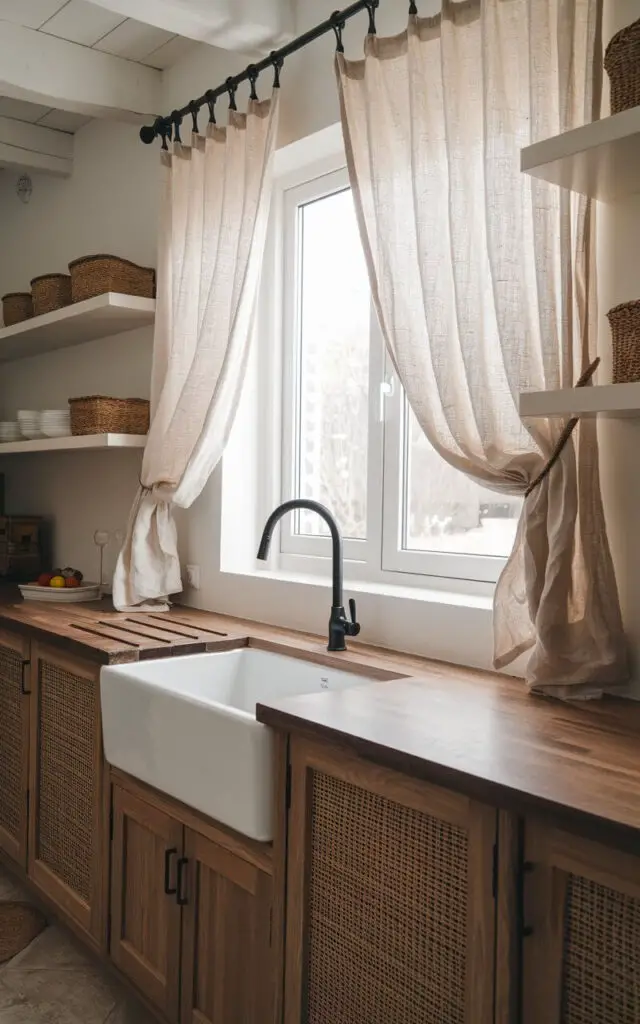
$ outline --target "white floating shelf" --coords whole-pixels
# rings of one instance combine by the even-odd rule
[[[143,448],[146,442],[146,435],[140,435],[108,433],[56,438],[45,438],[4,443],[0,443],[0,455],[10,454],[51,451],[73,451],[102,449],[131,448]]]
[[[117,293],[106,293],[46,314],[0,329],[0,362],[10,361],[76,345],[128,331],[152,324],[155,316],[155,300]]]
[[[640,107],[635,107],[521,149],[521,170],[532,176],[600,200],[611,201],[640,191]]]
[[[612,418],[623,418],[640,417],[640,382],[591,386],[550,391],[526,392],[520,394],[519,409],[521,418],[550,418],[576,416],[585,416],[589,417],[600,415]]]

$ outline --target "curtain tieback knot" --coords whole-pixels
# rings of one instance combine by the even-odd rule
[[[543,481],[548,475],[560,457],[563,450],[570,438],[579,421],[579,417],[572,417],[568,422],[562,432],[547,462],[541,471],[528,487],[525,492],[525,497],[528,497]],[[585,387],[590,381],[600,363],[600,357],[597,357],[587,368],[580,377],[575,386],[576,388]]]

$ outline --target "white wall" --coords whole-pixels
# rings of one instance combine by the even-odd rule
[[[76,134],[74,172],[70,179],[56,179],[34,174],[31,202],[25,206],[15,193],[16,175],[5,171],[0,181],[0,221],[3,229],[0,244],[0,294],[15,290],[28,290],[30,279],[40,273],[63,272],[73,257],[100,252],[114,253],[146,265],[155,265],[158,166],[157,155],[139,143],[136,126],[94,121]],[[6,475],[6,509],[15,514],[43,514],[53,521],[55,561],[74,565],[93,578],[97,571],[97,554],[92,537],[97,528],[112,532],[125,526],[138,481],[141,456],[139,451],[119,451],[6,456],[0,459],[0,471]],[[0,418],[13,418],[17,408],[64,408],[69,397],[91,394],[148,397],[152,338],[151,328],[0,366]],[[109,569],[113,568],[116,552],[114,542],[107,552]]]
[[[145,147],[138,142],[136,126],[96,121],[77,133],[74,175],[67,181],[35,175],[32,202],[24,207],[14,192],[15,175],[0,175],[0,292],[27,289],[32,275],[63,269],[70,258],[89,252],[115,252],[145,264],[154,264],[157,211],[158,147]],[[95,572],[94,529],[115,530],[124,526],[137,481],[140,454],[133,451],[95,454],[2,458],[0,471],[7,473],[8,507],[15,512],[42,512],[56,519],[56,558]],[[186,597],[199,606],[302,628],[322,630],[327,611],[327,586],[305,586],[220,572],[221,468],[191,510],[180,518],[184,558],[202,565],[202,590]],[[152,331],[146,331],[6,366],[0,369],[0,415],[11,415],[17,407],[61,406],[69,395],[100,392],[121,395],[147,395]],[[383,595],[359,595],[365,639],[480,665],[490,665],[491,615],[488,603],[479,599],[473,609],[462,609],[452,596],[430,606],[410,599],[410,592],[392,601]],[[626,623],[635,651],[640,651],[640,544],[635,527],[640,500],[636,452],[640,443],[640,426],[634,421],[602,423],[603,467],[606,507]],[[288,60],[282,75],[280,142],[281,146],[336,122],[339,115],[333,63],[335,39],[329,34]],[[640,295],[640,271],[636,257],[640,204],[640,197],[599,212],[602,230],[599,267],[602,311],[601,349],[606,363],[610,361],[608,328],[603,314],[615,303]],[[163,111],[169,111],[217,84],[256,58],[202,46],[164,74]],[[378,31],[386,36],[405,29],[409,0],[386,0],[377,12]],[[296,0],[296,32],[302,32],[333,12],[336,0]],[[640,0],[611,0],[606,6],[605,38],[640,15]],[[360,57],[368,16],[362,14],[351,20],[343,34],[348,57]],[[245,491],[239,487],[238,510],[247,533],[253,528]],[[241,458],[246,436],[237,433],[227,467]],[[270,71],[257,85],[262,97],[272,88]],[[419,0],[421,14],[433,13],[435,0]],[[219,100],[219,120],[224,120],[226,101]],[[237,95],[240,109],[246,99],[246,89]]]

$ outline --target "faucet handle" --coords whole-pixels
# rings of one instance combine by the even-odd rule
[[[359,634],[361,628],[356,618],[356,602],[354,598],[349,598],[349,607],[351,622],[347,623],[347,627],[346,631],[348,636],[355,636]]]

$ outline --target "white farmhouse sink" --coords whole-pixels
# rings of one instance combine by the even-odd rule
[[[256,703],[324,690],[339,690],[375,681],[367,677],[275,653],[247,647],[236,650],[145,661],[131,665],[102,667],[101,674],[101,700],[106,761],[235,830],[260,841],[272,840],[273,767],[272,736],[270,729],[255,720]]]

